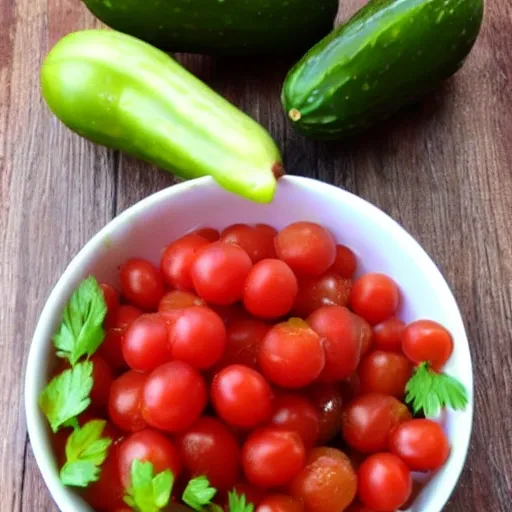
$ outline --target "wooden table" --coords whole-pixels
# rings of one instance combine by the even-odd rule
[[[349,190],[371,201],[399,221],[427,250],[440,267],[454,291],[466,322],[474,361],[476,406],[473,435],[467,464],[459,484],[446,510],[457,512],[511,512],[512,503],[512,193],[512,5],[506,1],[489,2],[482,34],[464,69],[434,95],[359,138],[346,143],[314,143],[293,134],[279,105],[279,88],[288,64],[183,56],[181,61],[208,83],[267,127],[282,146],[289,173],[311,176]],[[0,0],[0,355],[0,511],[56,511],[42,480],[28,443],[22,406],[24,365],[34,327],[45,300],[68,262],[89,238],[118,213],[153,192],[173,184],[172,176],[119,153],[95,146],[68,131],[46,109],[39,92],[38,73],[43,57],[59,38],[73,30],[99,25],[78,0]],[[349,0],[341,11],[342,18],[363,1]]]

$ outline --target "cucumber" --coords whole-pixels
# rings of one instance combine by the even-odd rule
[[[319,139],[340,138],[357,134],[391,115],[403,106],[416,100],[453,74],[461,67],[472,48],[480,30],[483,14],[483,0],[372,0],[343,25],[335,30],[311,49],[288,73],[282,91],[282,104],[295,128],[304,135]]]
[[[338,0],[82,0],[90,11],[108,26],[146,41],[166,51],[236,55],[289,53],[295,51],[303,52],[332,30],[338,6]]]
[[[151,162],[184,178],[191,178],[210,175],[224,188],[258,202],[271,202],[276,186],[276,178],[283,173],[279,149],[266,130],[199,80],[166,54],[146,43],[128,35],[108,30],[88,30],[73,33],[60,40],[47,56],[41,70],[42,93],[48,105],[55,115],[72,130],[91,141],[129,153],[144,160]]]

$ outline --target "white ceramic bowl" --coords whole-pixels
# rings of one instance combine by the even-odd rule
[[[404,298],[400,316],[406,321],[422,318],[437,320],[453,333],[455,344],[454,352],[445,370],[460,380],[469,391],[469,405],[464,412],[447,411],[441,418],[452,447],[450,458],[423,490],[410,510],[414,512],[441,512],[457,482],[466,457],[472,425],[473,403],[473,380],[470,353],[461,315],[450,289],[435,265],[418,243],[401,227],[383,212],[362,199],[338,188],[310,179],[288,176],[280,181],[274,202],[267,205],[255,204],[222,190],[208,177],[182,183],[159,192],[141,201],[118,216],[89,241],[69,265],[53,290],[40,317],[30,349],[26,375],[25,396],[28,430],[35,458],[53,498],[63,512],[88,512],[92,510],[73,491],[61,485],[50,443],[50,433],[43,415],[38,408],[37,398],[47,381],[54,353],[51,338],[61,318],[61,312],[77,284],[89,274],[117,286],[117,266],[128,257],[143,257],[158,263],[163,246],[186,231],[205,225],[220,228],[236,222],[267,223],[279,229],[297,220],[315,221],[329,228],[340,243],[345,243],[356,252],[359,262],[358,272],[381,271],[393,277],[399,285]]]

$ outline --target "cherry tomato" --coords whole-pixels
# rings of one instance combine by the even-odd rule
[[[122,340],[122,348],[124,359],[133,370],[150,372],[164,362],[170,360],[171,356],[170,349],[168,345],[169,331],[166,321],[160,314],[144,314],[135,320],[135,322],[130,326]]]
[[[139,309],[129,305],[121,305],[111,319],[107,318],[107,328],[105,338],[99,348],[97,353],[104,359],[115,372],[127,367],[122,351],[122,339],[125,333],[130,326],[142,313]]]
[[[215,367],[219,370],[227,366],[234,364],[240,364],[258,370],[258,359],[261,343],[271,326],[260,320],[248,318],[246,319],[235,319],[227,325],[227,344],[226,349],[221,359]]]
[[[358,491],[359,498],[366,506],[371,508],[378,512],[392,512],[399,508],[407,501],[412,490],[412,480],[411,475],[407,467],[403,461],[395,455],[388,453],[378,453],[368,457],[359,468],[358,475],[359,482]]]
[[[348,458],[342,451],[332,448],[322,447],[313,449],[310,453],[306,465],[293,480],[290,486],[291,495],[303,502],[305,510],[309,512],[342,512],[353,501],[357,490],[357,476]]]
[[[205,300],[214,304],[227,305],[232,304],[242,298],[246,278],[252,266],[251,260],[245,251],[237,246],[220,242],[214,242],[202,248],[198,253],[192,267],[191,275],[196,292]]]
[[[235,303],[231,305],[223,305],[209,304],[208,306],[218,314],[222,319],[225,325],[227,326],[233,322],[240,320],[247,320],[252,318],[247,312],[241,303]]]
[[[372,325],[377,324],[386,320],[395,314],[399,305],[400,297],[400,293],[397,284],[389,277],[383,274],[377,273],[367,273],[354,282],[350,299],[351,307],[354,312],[366,320]]]
[[[323,339],[325,355],[325,366],[318,380],[325,382],[334,382],[348,377],[355,371],[359,362],[361,349],[360,344],[361,335],[360,326],[356,317],[347,308],[335,306],[327,306],[319,309],[309,316],[307,321],[311,328]]]
[[[169,287],[181,290],[193,290],[193,285],[191,274],[191,269],[197,253],[199,249],[209,243],[207,239],[197,234],[188,234],[171,243],[165,250],[162,255],[160,266],[165,281]]]
[[[299,291],[293,307],[294,314],[305,319],[316,310],[323,306],[347,306],[352,286],[352,280],[343,278],[338,274],[332,271],[328,271],[318,277],[308,277],[302,278],[299,282]]]
[[[118,461],[121,480],[125,488],[129,487],[131,483],[131,469],[132,463],[136,458],[142,462],[150,462],[153,466],[154,470],[154,474],[170,469],[176,479],[179,475],[181,467],[178,450],[170,439],[161,433],[152,429],[145,429],[131,435],[122,442],[119,446],[119,455]]]
[[[159,271],[149,261],[134,258],[129,260],[120,267],[120,279],[122,295],[134,305],[144,310],[156,310],[159,302],[164,294],[164,286],[163,279]]]
[[[362,393],[378,393],[390,395],[402,400],[405,396],[405,387],[412,374],[413,366],[407,358],[400,354],[375,350],[367,355],[362,361],[358,369]]]
[[[272,327],[265,337],[260,347],[259,361],[263,374],[274,383],[285,388],[301,388],[313,382],[321,373],[325,364],[325,355],[319,335],[310,328],[306,322],[300,319],[292,319],[287,322],[281,323]]]
[[[254,226],[258,229],[261,230],[270,236],[274,237],[277,235],[278,231],[270,225],[264,224],[259,223]]]
[[[294,431],[298,433],[302,440],[306,450],[311,449],[317,441],[320,433],[320,416],[319,412],[313,403],[303,395],[287,393],[281,393],[275,397],[273,405],[273,411],[269,423],[274,426],[290,431]]]
[[[405,327],[405,323],[396,317],[392,317],[373,327],[373,334],[375,346],[376,349],[392,352],[401,352],[402,338],[402,334]]]
[[[193,293],[181,290],[172,290],[164,295],[161,300],[158,307],[159,312],[171,311],[183,309],[195,306],[205,306],[205,301]]]
[[[402,349],[405,355],[413,362],[417,364],[428,360],[434,370],[440,371],[453,352],[453,340],[451,334],[441,325],[436,322],[429,320],[418,320],[407,325],[402,336]]]
[[[327,229],[317,224],[309,222],[297,222],[288,226],[279,232],[275,240],[275,246],[279,258],[286,262],[297,275],[301,275],[318,276],[325,272],[334,263],[336,254],[336,248],[334,240],[332,236]]]
[[[220,371],[214,378],[211,390],[212,401],[217,413],[225,422],[236,427],[247,428],[252,428],[264,422],[270,417],[272,410],[272,390],[262,375],[251,368],[241,365],[231,365]]]
[[[371,327],[369,323],[365,320],[359,316],[355,315],[356,320],[359,325],[360,337],[361,357],[362,357],[369,352],[373,345],[373,332]]]
[[[230,490],[236,484],[239,473],[241,457],[241,451],[235,436],[224,424],[215,418],[207,417],[202,417],[189,429],[177,439],[177,443],[183,463],[191,476],[197,476],[204,475],[209,479],[210,485],[221,491]]]
[[[392,396],[373,393],[360,396],[348,404],[343,411],[342,418],[342,431],[345,441],[353,448],[363,453],[373,453],[387,450],[390,432],[401,423],[411,419],[411,414],[405,405]]]
[[[296,432],[284,430],[277,428],[264,428],[252,432],[244,444],[242,454],[242,462],[246,478],[252,483],[265,488],[278,487],[288,484],[293,477],[300,471],[305,462],[305,449],[301,438]]]
[[[356,270],[357,264],[356,256],[353,251],[349,248],[343,245],[336,245],[336,257],[331,269],[337,273],[342,277],[349,279],[352,278]]]
[[[198,371],[188,364],[180,361],[171,361],[158,367],[148,376],[143,390],[142,403],[142,416],[148,424],[156,428],[172,433],[176,433],[184,431],[192,425],[199,417],[207,402],[207,393],[205,381]]]
[[[171,330],[170,341],[173,359],[185,362],[198,369],[205,369],[215,364],[223,354],[226,347],[226,329],[222,320],[215,312],[206,307],[191,307],[184,310],[174,324]]]
[[[143,387],[145,383],[147,375],[132,371],[128,371],[116,379],[111,386],[108,406],[110,420],[119,428],[125,431],[132,432],[144,429],[147,425],[141,414],[140,405],[142,397]]]
[[[90,359],[93,364],[93,387],[91,391],[90,396],[92,406],[102,410],[108,404],[110,390],[113,380],[113,376],[112,369],[100,355],[95,354]]]
[[[264,498],[256,509],[256,512],[304,512],[304,507],[301,501],[288,495],[280,494],[270,494]]]
[[[264,259],[271,258],[276,258],[276,253],[274,245],[274,239],[275,235],[270,233],[267,229],[258,228],[243,224],[241,225],[235,225],[225,230],[222,234],[220,239],[222,242],[237,245],[247,252],[253,263],[256,263]]]
[[[319,433],[317,443],[324,444],[330,441],[340,432],[341,428],[340,420],[343,406],[343,398],[339,386],[332,383],[314,383],[307,391],[307,395],[315,406],[319,415]]]
[[[119,294],[115,288],[108,284],[104,283],[100,283],[100,287],[103,293],[103,294],[107,308],[107,317],[112,318],[115,314],[120,304],[120,299]]]
[[[94,510],[108,510],[106,511],[121,509],[124,504],[123,498],[125,494],[125,490],[121,482],[118,465],[118,461],[119,445],[112,444],[109,449],[107,457],[102,465],[98,480],[90,484],[87,488],[82,491],[84,498]]]
[[[206,239],[210,242],[214,242],[219,240],[220,236],[219,232],[215,229],[210,227],[203,227],[205,228],[200,228],[192,232],[193,233],[202,237]]]
[[[396,428],[391,434],[390,441],[390,451],[401,458],[412,471],[429,471],[439,469],[446,461],[450,453],[450,446],[446,435],[441,426],[437,423],[428,419],[414,419],[403,423]]]
[[[245,284],[245,289],[243,295],[243,301],[246,308],[252,315],[267,319],[277,318],[285,315],[290,311],[297,295],[298,289],[297,279],[288,265],[280,260],[274,259],[263,259],[254,265],[247,277]]]

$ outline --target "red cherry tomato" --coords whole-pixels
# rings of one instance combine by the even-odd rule
[[[159,302],[164,294],[164,286],[163,279],[159,271],[149,261],[134,258],[129,260],[120,267],[120,275],[121,291],[123,296],[134,305],[144,310],[156,310]]]
[[[205,306],[205,301],[193,293],[181,290],[172,290],[164,295],[161,300],[158,307],[159,312],[173,311],[195,306]]]
[[[366,506],[371,508],[378,512],[392,512],[401,507],[408,499],[412,490],[412,480],[411,475],[407,467],[403,461],[394,455],[389,453],[378,453],[367,458],[360,467],[358,473],[358,481],[359,479],[358,492],[359,498]]]
[[[186,290],[193,290],[193,285],[191,274],[191,269],[197,253],[199,249],[209,243],[207,239],[197,234],[188,234],[171,243],[165,250],[162,256],[160,265],[161,271],[168,286],[175,289]]]
[[[371,327],[369,323],[365,320],[359,316],[355,315],[358,325],[359,323],[360,336],[361,358],[369,352],[373,345],[373,332]]]
[[[357,489],[357,477],[348,457],[341,451],[333,448],[323,447],[313,449],[310,453],[306,465],[293,480],[290,486],[291,495],[303,502],[305,510],[309,512],[339,512],[345,510],[355,497]]]
[[[242,462],[246,478],[252,483],[265,488],[278,487],[288,484],[293,477],[298,473],[305,463],[305,449],[301,438],[296,432],[273,428],[265,428],[254,431],[247,439],[243,447],[242,456]]]
[[[177,443],[183,463],[191,476],[197,476],[204,475],[209,479],[210,485],[221,491],[231,490],[237,481],[239,473],[241,457],[241,451],[235,436],[224,424],[215,418],[207,417],[202,417],[189,429],[177,439]]]
[[[351,249],[345,246],[341,245],[336,245],[336,257],[331,269],[337,273],[342,277],[349,279],[352,278],[356,270],[357,264],[356,256]]]
[[[256,512],[304,512],[304,507],[301,501],[288,495],[280,494],[270,494],[272,495],[267,495],[256,509]]]
[[[276,229],[269,225],[260,223],[255,225],[256,228],[264,232],[268,235],[274,237],[276,236],[278,232]]]
[[[323,370],[325,362],[325,356],[320,337],[310,328],[306,322],[300,319],[292,319],[287,322],[281,323],[272,327],[265,337],[261,345],[259,359],[260,366],[264,375],[275,384],[285,388],[301,388],[313,382]]]
[[[401,458],[412,471],[429,471],[439,469],[446,461],[450,453],[450,446],[446,435],[441,426],[437,423],[428,419],[414,419],[403,423],[396,428],[391,434],[390,441],[390,451]]]
[[[451,355],[453,351],[453,340],[451,335],[448,330],[436,322],[429,320],[418,320],[407,325],[402,336],[402,349],[405,355],[414,363],[419,364],[420,362],[429,361],[434,370],[440,371]]]
[[[102,465],[98,480],[90,484],[87,488],[82,491],[84,498],[94,510],[114,510],[121,509],[124,503],[123,498],[125,494],[125,490],[121,482],[118,465],[118,459],[119,445],[112,444],[109,449],[107,457]]]
[[[276,252],[274,246],[274,234],[270,234],[268,230],[241,224],[242,225],[235,225],[225,230],[222,234],[220,239],[222,242],[237,245],[247,252],[253,263],[256,263],[264,259],[276,257]]]
[[[317,442],[319,444],[324,444],[330,441],[340,432],[341,428],[340,420],[342,412],[343,402],[342,394],[338,385],[331,383],[314,383],[307,391],[307,395],[315,406],[319,415],[319,436]]]
[[[141,414],[140,405],[142,397],[143,387],[147,377],[145,374],[132,371],[128,371],[116,379],[111,386],[108,406],[110,419],[120,429],[128,432],[132,432],[144,429],[147,425]]]
[[[389,277],[383,274],[377,273],[367,273],[354,282],[350,299],[352,310],[373,325],[377,324],[386,320],[395,314],[399,305],[400,297],[400,293],[397,284]]]
[[[307,320],[310,327],[323,339],[326,362],[319,379],[324,382],[334,382],[348,377],[355,371],[359,362],[361,349],[360,344],[361,335],[360,326],[356,317],[346,308],[335,306],[326,306],[315,311]]]
[[[252,262],[246,252],[237,246],[220,242],[214,242],[202,248],[198,253],[192,267],[191,275],[196,292],[205,300],[214,304],[227,305],[234,303],[242,298],[246,278],[252,266]]]
[[[343,278],[338,274],[332,271],[328,271],[320,276],[303,278],[299,282],[299,291],[293,307],[294,314],[302,318],[306,318],[316,310],[323,306],[347,306],[352,286],[352,280]]]
[[[172,433],[176,433],[184,431],[192,425],[199,417],[207,402],[207,393],[205,381],[198,371],[186,363],[179,361],[171,361],[158,367],[148,376],[143,390],[142,403],[142,416],[148,424],[156,428]]]
[[[320,415],[314,404],[307,398],[302,395],[289,393],[276,395],[273,405],[273,411],[269,423],[275,427],[281,428],[285,430],[297,432],[301,438],[306,449],[307,450],[311,449],[318,440],[320,429]]]
[[[185,362],[198,369],[206,369],[215,364],[223,354],[226,347],[226,330],[221,318],[213,311],[206,307],[191,307],[184,310],[174,324],[171,330],[170,341],[173,359]]]
[[[112,369],[100,355],[95,354],[90,359],[93,364],[93,387],[91,391],[90,396],[92,406],[99,409],[103,409],[108,403],[110,390],[113,380],[113,376]]]
[[[387,450],[390,432],[401,423],[411,419],[411,414],[405,405],[392,396],[374,393],[360,396],[347,405],[342,413],[342,432],[345,440],[349,446],[363,453],[373,453]]]
[[[405,387],[412,374],[413,366],[407,358],[400,354],[390,352],[378,351],[373,351],[364,358],[359,366],[358,371],[362,393],[378,393],[390,395],[402,400],[405,398]]]
[[[129,305],[121,305],[111,319],[107,317],[107,328],[105,338],[99,348],[98,352],[115,372],[127,366],[122,353],[122,339],[127,330],[130,326],[142,313],[139,309]]]
[[[200,228],[192,232],[192,233],[200,236],[206,239],[210,242],[214,242],[219,240],[220,236],[219,232],[215,229],[210,227],[203,227],[205,228]]]
[[[100,283],[100,287],[103,293],[103,294],[107,308],[107,317],[112,318],[115,314],[120,304],[120,299],[119,294],[115,288],[108,284],[104,283]]]
[[[160,314],[145,314],[136,319],[134,323],[128,329],[122,341],[122,349],[124,358],[128,365],[134,370],[146,372],[151,371],[164,362],[170,360],[171,356],[170,349],[168,345],[169,331],[166,321]]]
[[[252,315],[267,319],[278,318],[288,313],[291,309],[297,295],[298,287],[297,280],[294,274],[288,265],[280,260],[274,259],[264,259],[255,264],[248,275],[245,284],[245,289],[243,295],[243,300],[245,307]]]
[[[288,226],[279,232],[275,240],[275,246],[279,258],[286,262],[297,275],[318,276],[325,272],[334,263],[336,254],[336,248],[334,240],[332,236],[327,229],[317,224],[309,222],[297,222]]]
[[[209,304],[208,306],[218,314],[222,319],[225,325],[227,326],[233,322],[241,320],[253,319],[247,312],[241,303],[235,303],[231,305],[223,305]]]
[[[215,368],[219,370],[233,364],[240,364],[258,370],[258,359],[261,343],[271,326],[260,320],[248,318],[246,319],[235,319],[227,325],[227,344],[226,349],[221,359]]]
[[[124,487],[127,488],[131,485],[131,470],[132,462],[137,459],[143,462],[150,462],[153,466],[155,474],[170,469],[176,479],[179,475],[181,467],[178,451],[170,439],[158,431],[150,429],[145,429],[131,435],[122,442],[119,446],[119,473]]]
[[[373,336],[376,349],[392,352],[401,352],[402,336],[405,327],[405,323],[396,317],[391,317],[383,322],[374,326],[373,331]]]
[[[262,375],[251,368],[241,365],[231,365],[220,371],[214,378],[211,391],[212,401],[217,413],[225,422],[236,427],[247,428],[252,428],[264,422],[270,417],[272,410],[272,390]]]

